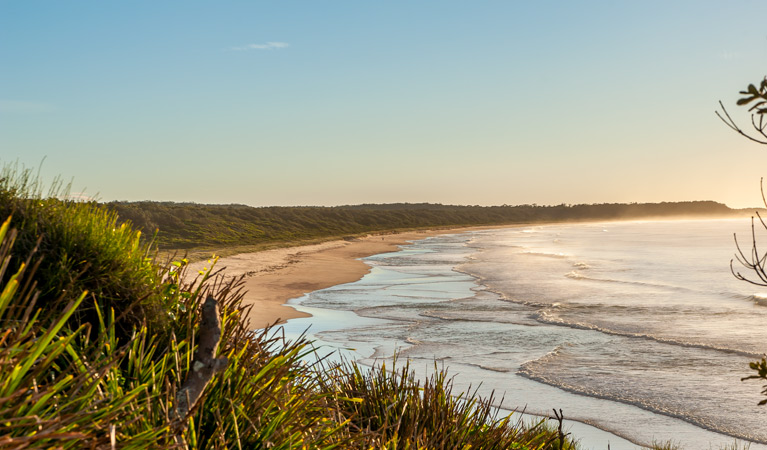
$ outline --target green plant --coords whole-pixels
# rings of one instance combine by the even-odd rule
[[[746,90],[739,92],[744,96],[737,101],[737,106],[744,106],[749,104],[755,102],[749,109],[751,113],[751,125],[756,133],[756,137],[744,131],[730,115],[721,101],[719,102],[722,112],[716,112],[717,116],[730,128],[742,136],[754,142],[761,144],[767,144],[767,77],[765,77],[757,87],[753,84],[749,85]]]
[[[398,230],[429,229],[447,227],[587,220],[612,220],[630,217],[634,218],[681,215],[731,215],[739,213],[722,204],[713,202],[685,202],[646,204],[613,204],[541,206],[537,205],[501,206],[465,206],[430,204],[395,204],[328,207],[251,207],[243,205],[206,205],[190,203],[146,202],[109,202],[105,206],[116,211],[122,220],[130,221],[135,227],[151,232],[158,229],[157,242],[164,249],[206,249],[219,251],[233,247],[248,246],[251,251],[277,246],[281,246],[376,233],[386,233]]]
[[[88,323],[94,332],[98,325],[97,303],[103,310],[116,309],[116,334],[125,342],[134,330],[146,323],[151,333],[161,334],[167,327],[169,319],[158,289],[162,275],[150,256],[151,243],[142,242],[140,232],[135,230],[127,223],[118,224],[118,217],[115,213],[93,202],[79,202],[60,199],[56,196],[66,197],[67,188],[57,181],[44,195],[41,182],[31,170],[20,168],[16,165],[5,165],[0,172],[0,217],[12,217],[11,226],[18,230],[14,252],[18,255],[27,255],[33,252],[40,258],[35,274],[39,305],[60,312],[83,292],[89,292],[71,316],[71,326]],[[16,267],[25,259],[17,258]]]
[[[335,396],[338,417],[349,422],[349,429],[363,440],[360,448],[465,449],[473,448],[496,449],[564,450],[577,448],[571,439],[562,439],[564,435],[545,418],[531,424],[524,423],[521,417],[514,422],[510,416],[499,417],[499,409],[492,407],[493,397],[481,398],[476,390],[454,395],[452,379],[448,378],[446,370],[435,367],[434,373],[424,380],[418,380],[407,362],[398,369],[395,364],[389,371],[384,363],[367,371],[354,362],[345,361],[322,370],[317,376],[321,383],[322,390]]]
[[[753,83],[749,85],[746,90],[740,92],[740,94],[745,96],[737,101],[737,105],[742,106],[750,104],[752,102],[757,101],[748,109],[756,114],[763,114],[767,113],[767,77],[764,78],[759,85],[758,89]]]
[[[717,116],[729,127],[741,135],[754,142],[767,145],[767,86],[767,76],[760,83],[758,88],[751,83],[746,90],[740,92],[743,97],[737,101],[737,105],[742,106],[755,102],[749,110],[751,114],[751,124],[758,137],[751,135],[742,130],[729,114],[720,100],[721,113],[717,112]],[[745,275],[735,269],[731,259],[730,265],[731,271],[737,279],[759,286],[767,286],[767,253],[758,251],[754,217],[752,217],[752,248],[750,252],[744,252],[741,248],[735,235],[735,241],[737,252],[734,259],[749,272]],[[761,361],[756,361],[749,363],[749,368],[757,373],[743,378],[741,380],[758,379],[767,380],[767,359],[762,357]],[[760,214],[755,212],[763,228],[767,229],[767,225]],[[763,180],[762,181],[762,199],[767,208],[767,200],[764,193]],[[767,384],[762,389],[762,394],[767,396]],[[762,405],[767,404],[767,399],[763,399],[757,404]]]
[[[87,292],[83,292],[59,313],[37,307],[38,294],[32,278],[40,260],[30,265],[33,255],[26,262],[21,263],[18,270],[7,278],[0,295],[0,322],[4,331],[0,338],[0,422],[4,430],[0,443],[0,448],[47,448],[54,445],[60,448],[79,448],[83,445],[94,447],[109,445],[110,428],[121,419],[126,419],[126,407],[144,387],[135,392],[121,392],[117,395],[109,389],[120,351],[115,353],[103,351],[106,339],[90,345],[85,332],[89,325],[84,324],[72,330],[67,327],[68,320],[87,296]],[[17,233],[10,226],[9,218],[0,228],[0,277],[4,277],[13,260],[12,251]]]
[[[309,350],[305,340],[287,343],[269,329],[255,335],[242,326],[241,281],[212,276],[210,271],[186,283],[185,263],[171,264],[164,274],[165,300],[174,303],[174,326],[165,345],[144,326],[134,329],[130,340],[122,344],[117,333],[115,311],[96,306],[98,332],[88,333],[89,323],[69,329],[70,319],[87,295],[85,291],[61,312],[39,307],[34,277],[38,259],[31,265],[25,263],[3,283],[0,298],[0,382],[0,448],[109,448],[114,445],[127,449],[178,448],[334,448],[348,440],[338,424],[328,417],[328,397],[317,393],[306,366],[298,362]],[[200,329],[200,299],[212,296],[220,299],[223,334],[221,351],[230,362],[224,375],[216,377],[206,391],[203,404],[180,424],[176,415],[176,395],[194,363]],[[0,276],[12,265],[15,230],[10,229],[10,218],[0,228]]]

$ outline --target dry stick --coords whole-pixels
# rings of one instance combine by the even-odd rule
[[[192,366],[192,370],[187,373],[187,377],[181,388],[176,395],[177,442],[184,441],[180,434],[186,429],[186,420],[202,398],[203,392],[215,374],[225,369],[228,362],[226,357],[216,358],[215,354],[221,338],[221,326],[218,311],[217,302],[212,296],[208,296],[202,308],[199,345]]]
[[[762,144],[767,144],[767,141],[763,141],[759,139],[753,137],[749,135],[741,129],[738,126],[728,113],[721,101],[719,103],[722,109],[724,116],[717,111],[715,111],[716,115],[729,127],[741,135],[752,141]],[[754,124],[753,126],[759,131],[760,131],[758,127]],[[753,122],[753,114],[752,116],[752,124]],[[764,134],[762,131],[760,134]]]
[[[564,416],[561,408],[558,413],[556,409],[553,409],[556,418],[558,422],[559,450],[563,450],[565,443],[565,438],[571,433],[563,433],[563,426]]]

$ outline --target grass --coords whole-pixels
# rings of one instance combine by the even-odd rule
[[[34,281],[36,272],[24,263],[4,284],[0,304],[0,320],[5,331],[0,337],[0,380],[4,380],[0,392],[0,422],[4,427],[0,448],[109,448],[113,439],[122,448],[175,448],[182,442],[192,448],[332,448],[331,444],[343,441],[342,436],[331,432],[339,427],[327,418],[327,398],[313,391],[308,368],[298,362],[310,349],[304,340],[290,344],[265,330],[254,336],[241,325],[241,295],[237,280],[226,282],[207,273],[191,283],[183,282],[185,264],[170,265],[178,270],[166,271],[163,283],[168,299],[175,302],[173,327],[166,345],[144,325],[134,329],[131,339],[120,340],[114,310],[97,307],[98,333],[87,333],[91,323],[84,323],[74,328],[67,326],[89,292],[83,292],[60,312],[37,307],[38,293]],[[230,358],[226,371],[209,385],[204,405],[189,418],[182,432],[174,418],[175,394],[190,370],[200,325],[199,300],[209,295],[221,299],[223,338],[219,352]],[[13,242],[17,234],[7,219],[1,230],[3,271],[12,265]]]
[[[335,412],[340,420],[346,418],[353,432],[366,436],[365,448],[504,449],[514,448],[571,450],[577,447],[544,418],[531,425],[523,422],[521,417],[514,422],[511,416],[499,417],[499,410],[492,406],[493,398],[483,398],[472,392],[455,394],[446,371],[435,368],[435,373],[423,380],[417,379],[408,362],[399,368],[393,367],[388,371],[385,365],[369,370],[364,370],[354,362],[347,361],[335,365],[318,375],[323,392],[331,393],[338,402]]]
[[[73,315],[75,323],[89,323],[94,331],[98,325],[97,304],[106,309],[114,308],[117,313],[117,333],[125,338],[145,322],[152,333],[168,328],[167,305],[162,303],[162,293],[158,291],[160,272],[150,256],[151,243],[142,241],[140,232],[125,223],[119,224],[117,214],[100,206],[94,202],[85,203],[60,200],[58,196],[66,195],[66,186],[56,182],[46,195],[32,172],[12,165],[4,167],[0,173],[0,220],[11,216],[11,226],[19,230],[15,242],[15,252],[19,255],[35,254],[39,258],[36,273],[38,305],[60,312],[71,301],[87,291],[86,296]],[[14,263],[17,268],[25,258],[21,257]]]

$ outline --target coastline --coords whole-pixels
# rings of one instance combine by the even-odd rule
[[[238,253],[220,258],[217,263],[217,269],[223,269],[227,276],[245,275],[243,304],[253,306],[247,319],[250,327],[255,330],[276,324],[284,324],[287,320],[312,316],[289,306],[287,302],[310,292],[359,280],[370,271],[370,266],[358,259],[377,254],[394,251],[417,240],[439,235],[458,233],[474,230],[483,230],[552,225],[551,222],[472,226],[393,232],[323,242],[319,243]],[[209,261],[203,260],[190,263],[190,272],[195,273],[209,265]],[[689,217],[664,217],[659,220],[697,220]],[[605,221],[585,221],[577,223],[611,222]]]
[[[523,235],[520,229],[502,231],[497,232],[519,234],[522,242],[539,235],[533,243],[516,242],[501,238],[492,240],[495,231],[486,234],[458,233],[453,237],[427,241],[414,247],[404,247],[405,253],[382,255],[376,260],[374,273],[354,284],[303,297],[296,307],[315,316],[289,321],[284,330],[292,340],[311,329],[311,338],[323,356],[335,353],[369,367],[385,359],[387,366],[392,354],[419,361],[441,361],[457,372],[458,391],[465,392],[473,381],[481,380],[486,392],[511,392],[506,408],[509,412],[521,409],[544,416],[552,403],[569,412],[569,420],[580,421],[576,435],[584,442],[584,448],[604,448],[607,442],[615,449],[630,450],[653,442],[655,433],[661,433],[661,440],[692,440],[697,448],[724,446],[732,437],[685,419],[686,415],[670,415],[643,407],[641,402],[593,394],[601,391],[573,390],[554,379],[518,377],[520,366],[537,360],[544,367],[557,361],[546,359],[561,352],[564,361],[592,338],[580,339],[583,333],[597,335],[584,360],[589,363],[603,343],[606,349],[614,338],[584,329],[539,321],[540,325],[531,327],[526,318],[534,319],[526,306],[516,307],[497,299],[503,292],[497,284],[482,284],[487,280],[496,280],[492,271],[476,271],[469,281],[449,277],[457,272],[455,264],[469,252],[477,252],[471,261],[492,265],[504,260],[506,274],[525,274],[525,267],[544,274],[540,267],[561,264],[551,278],[570,279],[561,275],[566,273],[592,253],[573,252],[567,262],[558,251],[547,248],[560,240],[556,231],[546,234],[546,229]],[[628,221],[615,227],[672,226],[689,230],[690,224],[644,224],[639,221]],[[605,230],[600,226],[585,234],[601,245]],[[460,284],[481,285],[476,296],[468,296]],[[522,255],[515,259],[501,257],[504,251]],[[614,289],[620,299],[624,294],[624,288],[618,283]],[[523,287],[505,291],[512,298],[511,292],[527,292]],[[562,245],[577,249],[563,236]],[[497,244],[509,242],[523,245],[511,247]],[[643,423],[646,429],[635,429],[634,423]],[[544,284],[530,284],[531,292]],[[584,249],[602,248],[592,243]],[[490,248],[500,249],[498,253],[488,253]],[[647,377],[658,366],[651,365]],[[523,275],[520,280],[538,279]],[[472,336],[479,336],[479,340],[471,342]],[[510,320],[498,320],[508,314]],[[538,240],[544,248],[538,249]]]
[[[289,336],[296,336],[306,331],[310,324],[314,331],[337,330],[339,322],[350,329],[360,326],[360,319],[329,317],[345,311],[328,310],[327,318],[320,307],[306,307],[299,311],[284,302],[300,297],[305,293],[359,280],[372,269],[358,258],[393,251],[414,241],[433,236],[462,233],[470,231],[520,227],[497,226],[493,227],[465,227],[372,236],[242,254],[220,259],[217,268],[225,268],[228,275],[246,275],[245,290],[249,291],[245,299],[246,304],[253,304],[256,310],[248,319],[252,328],[258,328],[275,323],[279,317],[281,323],[298,317],[284,328]],[[525,377],[515,385],[503,384],[504,389],[513,386],[513,392],[527,392],[521,404],[532,404],[532,399],[542,398],[565,407],[566,411],[582,411],[584,405],[596,411],[604,407],[600,402],[611,401],[604,397],[595,397],[583,404],[583,400],[570,401],[571,397],[581,399],[584,395],[574,391],[560,388],[544,381]],[[626,432],[626,428],[617,428],[594,421],[593,417],[581,417],[569,418],[575,424],[576,434],[588,448],[602,448],[605,442],[612,443],[612,448],[627,449],[637,448],[636,442],[648,443],[650,438],[641,438]],[[651,410],[640,408],[640,418],[659,416],[657,430],[692,436],[699,440],[697,425],[682,419],[680,423],[668,424],[664,414],[659,414]],[[348,350],[366,352],[365,339],[348,346]],[[632,408],[618,401],[615,411],[625,413],[622,409]],[[539,408],[531,414],[543,414],[546,408]],[[517,406],[509,404],[506,409],[515,410]],[[591,424],[599,423],[602,428],[596,428]],[[375,284],[375,276],[368,281]],[[594,417],[601,417],[597,411]],[[479,370],[487,370],[480,365]]]
[[[288,300],[297,298],[307,293],[337,285],[357,281],[370,271],[370,267],[359,259],[372,255],[394,251],[412,241],[439,235],[482,229],[506,228],[510,226],[468,227],[412,231],[379,235],[370,235],[347,240],[337,240],[316,244],[239,254],[219,259],[216,268],[223,268],[227,276],[245,275],[244,286],[244,305],[253,305],[247,320],[251,329],[259,329],[276,323],[281,324],[290,319],[312,316],[286,304]],[[190,263],[192,273],[207,267],[208,261]]]

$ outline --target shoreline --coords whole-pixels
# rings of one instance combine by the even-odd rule
[[[326,241],[318,243],[240,253],[219,258],[216,267],[224,270],[225,276],[236,276],[245,275],[243,305],[253,305],[246,320],[252,330],[285,323],[291,319],[311,317],[308,313],[297,310],[286,302],[310,292],[359,280],[370,271],[371,267],[359,259],[377,254],[395,251],[413,241],[439,235],[460,233],[475,230],[484,230],[552,225],[560,222],[542,222],[499,225],[472,226],[405,231]],[[209,265],[209,261],[203,260],[190,263],[190,272],[195,273]],[[659,220],[698,220],[694,217],[664,217]],[[583,223],[611,222],[610,219],[578,222]],[[732,217],[709,217],[708,219],[735,219]],[[630,221],[651,219],[631,219]]]
[[[730,438],[716,430],[685,419],[683,414],[677,415],[663,414],[662,410],[641,407],[641,403],[622,401],[611,396],[588,395],[587,391],[572,390],[541,378],[519,376],[517,364],[522,365],[528,360],[536,360],[525,350],[518,350],[525,358],[502,357],[515,362],[513,366],[488,363],[487,355],[512,353],[515,351],[503,347],[514,346],[511,339],[505,345],[503,339],[488,338],[483,342],[502,342],[498,348],[485,348],[484,344],[475,346],[481,351],[472,353],[474,347],[460,348],[468,336],[487,331],[489,336],[501,336],[491,314],[496,308],[482,305],[483,301],[494,302],[494,297],[477,297],[477,302],[451,302],[436,294],[432,297],[428,292],[446,292],[435,285],[418,289],[418,306],[413,310],[409,309],[407,297],[403,299],[398,294],[407,291],[408,282],[418,286],[424,282],[418,275],[438,275],[440,280],[445,280],[445,270],[437,270],[428,264],[424,272],[421,252],[414,252],[411,256],[383,258],[379,268],[357,284],[330,291],[307,302],[311,306],[295,305],[300,309],[312,313],[314,317],[289,321],[284,330],[292,340],[311,329],[310,337],[318,349],[323,349],[323,356],[337,354],[368,366],[384,360],[387,364],[391,355],[403,349],[403,357],[420,361],[431,358],[455,369],[457,364],[464,382],[480,381],[494,392],[515,393],[510,397],[514,403],[505,404],[507,410],[523,410],[532,404],[533,413],[545,415],[547,405],[553,404],[571,411],[570,419],[580,423],[576,435],[587,443],[584,448],[603,448],[607,442],[617,449],[633,449],[639,447],[641,441],[647,446],[655,437],[639,433],[631,424],[635,422],[655,425],[650,428],[678,440],[682,437],[696,441],[721,442]],[[478,245],[462,249],[454,248],[462,256],[468,251],[488,248],[483,234],[477,235],[470,232],[445,240],[450,243],[464,243],[476,240]],[[503,336],[533,336],[526,331],[516,334],[514,327],[524,330],[537,328],[527,326],[528,322],[502,321]],[[439,315],[420,314],[431,310],[433,301],[455,306],[444,310],[460,313]],[[547,342],[536,355],[544,358],[560,347],[545,339],[528,339],[532,342]],[[369,289],[384,291],[397,285],[389,294],[370,295],[370,306],[367,298]],[[542,323],[539,334],[543,336],[557,335],[557,331],[550,333],[545,328],[557,325]],[[625,420],[604,421],[601,410]],[[415,261],[415,270],[399,270],[400,265],[407,266],[410,257]],[[562,334],[565,338],[571,333],[592,332],[575,328]],[[333,309],[323,309],[323,299],[333,303]],[[461,336],[461,341],[441,336],[442,331],[447,331],[446,336]],[[483,316],[474,315],[473,303],[477,305]],[[456,390],[463,393],[468,389],[465,382]],[[525,310],[518,311],[510,307],[510,313],[525,315]],[[521,261],[514,260],[510,267],[522,267]],[[494,291],[484,284],[483,288],[502,296],[502,291]],[[485,262],[498,260],[497,255],[492,254]],[[475,283],[482,279],[481,272],[473,277]],[[498,232],[518,234],[522,229]],[[487,326],[476,327],[488,317]],[[396,272],[395,277],[386,274],[387,269]],[[440,245],[433,249],[438,252],[444,251]],[[450,257],[444,261],[456,261],[458,257]],[[465,317],[460,311],[473,311]],[[502,238],[489,243],[504,242]],[[599,228],[596,234],[600,235],[603,230]],[[460,349],[453,352],[452,345]],[[424,248],[434,248],[429,243]],[[414,247],[404,247],[405,252]],[[578,262],[577,254],[571,255]],[[581,342],[578,338],[571,342]]]
[[[380,235],[369,235],[346,240],[337,240],[314,244],[237,254],[219,259],[215,266],[229,276],[245,275],[243,288],[245,292],[243,305],[253,305],[246,319],[251,329],[258,329],[277,324],[282,324],[291,319],[311,317],[308,313],[299,311],[287,304],[288,301],[314,291],[359,280],[370,271],[371,267],[359,259],[372,255],[394,251],[414,241],[438,235],[459,233],[474,230],[496,229],[514,227],[519,225],[464,227],[444,229],[410,231]],[[209,266],[207,260],[190,263],[192,273]]]
[[[281,274],[283,281],[282,298],[275,298],[270,304],[282,321],[301,317],[305,317],[289,323],[284,329],[296,336],[306,331],[309,324],[315,332],[332,328],[323,328],[323,320],[336,328],[339,323],[350,328],[358,322],[335,319],[331,321],[320,311],[316,311],[311,307],[307,308],[310,314],[300,312],[283,303],[289,300],[300,297],[306,292],[298,284],[304,283],[307,275],[301,268],[309,260],[315,261],[304,268],[314,271],[316,265],[326,265],[325,270],[334,274],[333,278],[329,277],[321,278],[321,285],[308,285],[307,292],[339,284],[356,281],[370,272],[371,267],[357,259],[370,255],[396,251],[401,246],[408,249],[410,242],[434,236],[465,233],[475,230],[488,230],[534,226],[542,224],[525,224],[515,227],[465,227],[449,229],[407,232],[387,235],[367,236],[363,238],[331,241],[326,243],[237,255],[229,258],[222,258],[218,266],[237,270],[238,272],[227,271],[228,274],[247,274],[247,281],[253,283],[273,279],[278,280]],[[626,429],[617,428],[612,432],[610,427],[592,425],[587,418],[578,417],[570,420],[578,424],[576,435],[588,443],[586,448],[599,448],[606,442],[611,442],[614,448],[635,448],[638,437],[626,434]],[[534,378],[523,377],[532,382],[544,386],[541,391],[545,393],[549,390],[563,390],[554,384],[548,384]],[[251,328],[259,324],[255,321],[268,319],[269,310],[249,316]],[[688,434],[687,428],[701,426],[677,417],[684,423],[680,430]],[[245,304],[270,303],[262,299],[254,302],[251,295]],[[581,397],[578,392],[565,389],[566,396]],[[662,417],[667,415],[639,407],[645,412]],[[285,295],[291,288],[298,289],[298,296]],[[576,409],[570,403],[557,401],[558,405],[569,405],[571,409]],[[353,350],[360,350],[360,345],[346,345]],[[336,310],[328,310],[329,314],[338,314]],[[250,270],[245,266],[248,260],[250,265]],[[246,284],[245,289],[251,289],[251,285]],[[601,398],[606,401],[615,401],[608,398]],[[531,388],[528,392],[537,392]],[[549,398],[544,394],[540,398]],[[262,325],[275,323],[271,321]],[[374,277],[370,282],[375,284]]]

